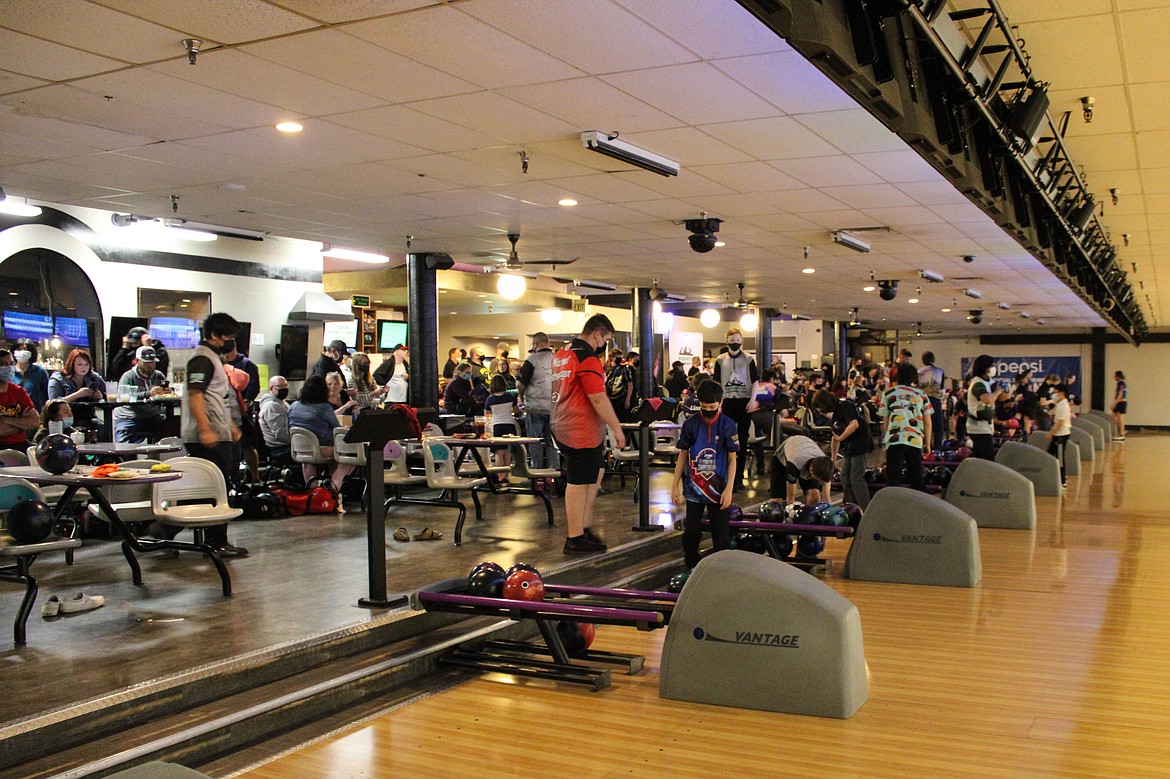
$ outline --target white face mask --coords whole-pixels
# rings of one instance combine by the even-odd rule
[[[988,372],[989,378],[995,378],[997,374],[997,370],[995,367],[991,367]]]
[[[31,351],[25,350],[18,350],[13,352],[13,355],[16,362],[22,364],[27,364],[31,359]]]

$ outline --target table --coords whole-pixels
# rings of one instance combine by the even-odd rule
[[[79,444],[77,447],[79,454],[92,456],[102,461],[117,462],[139,457],[183,451],[183,446],[179,444],[153,444],[100,442],[91,444]]]
[[[132,531],[121,519],[101,490],[107,486],[127,483],[148,484],[178,480],[182,476],[181,472],[152,473],[146,470],[133,479],[123,481],[91,476],[92,468],[80,466],[62,474],[52,474],[36,466],[20,466],[0,469],[0,478],[10,477],[21,478],[38,485],[59,485],[67,487],[55,506],[55,519],[59,519],[75,494],[81,489],[85,489],[102,509],[112,526],[122,537],[122,550],[132,571],[132,580],[135,585],[142,585],[141,569],[135,554],[167,549],[197,551],[209,557],[216,566],[224,586],[224,595],[230,595],[230,579],[222,561],[210,548],[204,544],[166,540],[142,540],[137,538]]]
[[[126,401],[115,401],[105,400],[95,401],[88,404],[102,411],[104,426],[104,435],[109,441],[113,441],[113,412],[116,408],[126,406],[132,407],[150,404],[162,408],[165,419],[164,424],[175,416],[175,411],[181,407],[181,398],[177,396],[162,396],[149,399]]]
[[[497,447],[524,446],[541,443],[543,439],[533,437],[504,436],[500,437],[476,438],[438,437],[429,440],[437,440],[451,447],[455,455],[455,467],[456,473],[469,452],[472,456],[487,483],[486,487],[494,494],[525,494],[539,497],[545,503],[549,526],[553,525],[553,511],[551,503],[545,493],[530,487],[521,487],[510,484],[500,485],[495,479],[480,453],[483,449]],[[472,488],[473,498],[476,491],[482,488]],[[525,449],[522,456],[528,456]]]

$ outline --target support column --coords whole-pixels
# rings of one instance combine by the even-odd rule
[[[836,369],[835,378],[839,377],[848,378],[849,362],[847,351],[847,324],[839,321],[834,321],[834,332],[836,347]]]
[[[637,375],[638,396],[645,399],[654,397],[653,354],[654,343],[653,328],[653,306],[648,289],[639,287],[632,290],[632,329],[634,337],[634,350],[638,352],[640,357]],[[637,499],[639,512],[638,522],[633,529],[638,530],[660,530],[664,528],[650,524],[649,513],[650,448],[653,442],[652,433],[648,422],[642,422],[636,431],[626,431],[632,435],[637,435],[640,455]]]
[[[756,361],[758,370],[761,372],[771,368],[772,342],[772,310],[767,308],[758,308],[758,315]]]
[[[438,375],[437,287],[435,263],[429,262],[430,254],[408,254],[407,261],[408,306],[407,311],[408,333],[408,346],[410,354],[410,373],[409,402],[413,407],[438,409]]]
[[[1091,409],[1107,410],[1106,399],[1106,388],[1107,384],[1106,371],[1106,330],[1102,328],[1093,328],[1091,332],[1091,356],[1090,360],[1091,386]],[[1084,399],[1083,388],[1079,396]]]

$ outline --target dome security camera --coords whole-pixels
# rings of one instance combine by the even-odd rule
[[[966,263],[973,263],[976,259],[976,255],[963,255],[962,260]]]
[[[716,239],[714,235],[710,233],[697,233],[689,236],[689,243],[692,250],[699,253],[705,253],[709,252],[715,247]]]
[[[982,323],[983,319],[983,310],[971,310],[968,317],[969,321],[974,325],[978,325]]]
[[[897,292],[897,280],[888,280],[886,281],[880,281],[879,284],[880,290],[879,295],[882,300],[889,301],[895,299]]]

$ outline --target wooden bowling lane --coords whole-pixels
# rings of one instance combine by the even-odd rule
[[[633,678],[614,673],[613,687],[600,693],[488,675],[391,712],[240,775],[255,779],[302,777],[503,776],[572,773],[573,777],[740,776],[818,775],[837,777],[1024,777],[1167,776],[1170,764],[1170,610],[1170,509],[1165,504],[1165,463],[1170,461],[1170,437],[1146,434],[1114,447],[1098,468],[1070,481],[1069,497],[1039,499],[1036,531],[980,530],[985,579],[973,589],[897,585],[842,580],[838,572],[849,542],[830,538],[826,551],[838,565],[824,580],[856,603],[862,616],[871,697],[851,720],[836,720],[664,701],[657,694],[659,656],[665,633],[610,627],[599,628],[595,648],[646,654],[647,671]],[[716,677],[719,669],[698,670]]]

